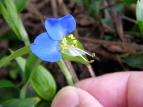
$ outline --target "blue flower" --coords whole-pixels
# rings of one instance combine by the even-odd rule
[[[50,37],[54,40],[62,40],[66,35],[71,33],[71,32],[75,30],[76,26],[76,22],[73,16],[71,15],[67,15],[65,16],[57,19],[53,18],[48,18],[45,22],[45,27]]]
[[[56,19],[58,18],[48,18],[45,22],[45,27],[47,32],[41,33],[43,34],[38,35],[34,41],[34,42],[30,47],[31,50],[36,56],[45,61],[51,62],[55,62],[63,58],[62,57],[62,56],[60,52],[61,49],[60,48],[61,45],[58,42],[58,41],[63,40],[65,36],[71,33],[76,27],[76,23],[74,17],[71,15],[67,15],[63,17]]]

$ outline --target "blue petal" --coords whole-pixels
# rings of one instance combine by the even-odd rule
[[[54,40],[50,38],[47,32],[45,32],[41,34],[37,36],[38,37],[34,40],[34,44],[31,45],[30,48],[33,53],[37,55],[36,56],[45,61],[51,62],[55,62],[63,58],[62,57],[62,56],[60,52],[59,53],[60,46],[57,41]]]
[[[65,16],[57,19],[55,18],[48,18],[45,22],[45,27],[50,37],[54,40],[62,40],[65,36],[73,31],[76,27],[76,22],[73,16],[71,15],[67,15]]]

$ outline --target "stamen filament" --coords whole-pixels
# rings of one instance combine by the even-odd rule
[[[88,53],[87,52],[82,50],[78,48],[75,49],[86,54],[92,57],[92,55]]]
[[[82,56],[82,60],[83,58],[86,62],[90,62],[86,59],[79,53],[73,48],[69,47],[70,48],[69,51],[70,49],[77,53],[81,58]],[[71,51],[70,50],[70,52],[71,52]]]

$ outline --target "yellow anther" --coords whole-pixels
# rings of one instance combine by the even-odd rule
[[[73,39],[74,39],[76,38],[72,35],[74,34],[69,34],[68,38]]]
[[[72,47],[76,47],[77,45],[78,40],[77,42],[77,40],[73,40],[74,45],[73,43]]]
[[[95,55],[95,53],[92,53],[91,56],[94,57]]]
[[[89,63],[93,63],[94,61],[95,60],[90,60]]]
[[[61,45],[61,50],[63,50],[67,49],[67,46],[65,45]]]
[[[77,40],[73,40],[73,42],[74,44],[78,42]]]
[[[63,44],[66,44],[67,43],[67,39],[65,37],[62,41]]]
[[[72,46],[72,47],[76,47],[77,45],[77,43],[74,43]]]
[[[77,40],[73,40],[73,44],[72,47],[76,47],[77,45]]]

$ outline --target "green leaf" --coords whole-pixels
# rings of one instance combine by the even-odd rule
[[[33,54],[30,54],[30,55],[27,60],[25,67],[24,78],[24,82],[25,84],[22,88],[20,94],[20,98],[25,98],[26,94],[27,85],[28,85],[30,81],[33,76],[34,73],[38,66],[42,61]]]
[[[46,101],[42,100],[44,101],[39,102],[37,106],[36,104],[36,107],[51,107],[52,100],[50,101],[48,101],[44,100]]]
[[[12,0],[10,1],[14,3],[12,4],[14,4],[16,8],[18,13],[19,13],[24,9],[26,5],[30,0]],[[0,2],[3,2],[4,4],[4,0],[0,0]],[[0,15],[2,13],[0,10]]]
[[[38,66],[38,69],[37,67],[36,71],[33,76],[31,80],[31,83],[33,87],[39,95],[43,98],[47,100],[51,100],[55,94],[56,92],[56,85],[55,81],[53,77],[47,69],[46,69],[42,66]]]
[[[24,97],[26,93],[26,89],[27,85],[29,82],[30,81],[33,87],[39,95],[43,98],[47,100],[51,100],[55,94],[56,90],[56,84],[53,77],[52,76],[47,69],[46,70],[43,66],[39,65],[41,62],[42,61],[38,58],[32,53],[31,53],[27,60],[24,75],[25,73],[25,86],[22,88],[21,93],[21,98],[23,98]]]
[[[7,87],[13,87],[17,89],[19,89],[13,82],[6,80],[0,80],[0,88]]]
[[[25,62],[24,58],[20,57],[18,57],[14,60],[16,60],[19,66],[24,73],[25,67],[24,65],[26,65],[26,60]],[[11,54],[15,52],[11,50],[10,50]]]
[[[24,41],[27,46],[30,42],[29,41],[29,39],[27,33],[25,30],[25,29],[21,20],[18,15],[17,10],[13,2],[14,1],[9,0],[5,0],[3,1],[4,2],[0,1],[0,6],[1,12],[4,18],[13,31],[14,31],[19,39]]]
[[[25,66],[23,65],[26,65],[26,60],[25,62],[24,58],[20,57],[17,57],[16,60],[19,66],[24,73],[25,69]]]
[[[35,107],[38,103],[40,100],[40,98],[36,97],[35,98],[31,98],[17,99],[13,99],[6,101],[1,104],[2,106],[3,107]]]
[[[136,0],[118,0],[121,1],[128,3],[136,3],[138,1]]]
[[[123,61],[127,63],[129,66],[136,67],[143,66],[143,54],[142,53],[140,54],[131,54],[127,56],[121,56]]]
[[[138,24],[142,33],[143,33],[143,0],[138,0],[136,8],[136,13]]]
[[[138,21],[138,24],[140,29],[143,35],[143,21]]]
[[[79,56],[71,56],[69,53],[68,55],[69,51],[67,50],[64,51],[61,51],[63,59],[66,59],[72,61],[78,62],[86,65],[91,65],[89,63],[84,60],[82,60],[84,59]],[[78,41],[77,46],[77,48],[84,50],[83,46],[82,45],[78,39],[77,38],[73,39]],[[66,37],[68,41],[68,43],[67,44],[71,46],[73,44],[73,40],[68,38],[68,34]],[[86,55],[81,55],[86,59],[87,59]]]
[[[17,11],[12,2],[13,1],[7,0],[6,0],[2,3],[3,2],[0,2],[0,6],[2,14],[4,18],[7,22],[9,25],[13,30],[16,34],[21,41],[22,39],[22,38],[18,29],[19,25],[19,20],[20,20],[17,14]]]
[[[78,3],[82,1],[83,0],[72,0],[73,2],[77,2]]]
[[[0,104],[5,101],[15,98],[18,98],[19,96],[19,90],[15,88],[11,87],[7,87],[9,88],[6,87],[4,88],[0,88]]]
[[[30,76],[33,76],[33,74],[37,68],[38,66],[42,61],[42,60],[38,58],[35,54],[31,53],[28,58],[26,62],[25,70],[24,74],[25,78],[24,76],[25,82],[25,83],[29,80]]]
[[[30,44],[29,46],[26,46],[20,49],[9,55],[9,56],[4,58],[0,60],[0,67],[1,67],[9,62],[14,59],[20,56],[27,54],[31,52],[30,48]]]
[[[15,4],[18,12],[20,13],[25,7],[26,5],[30,0],[11,0],[14,1]]]

